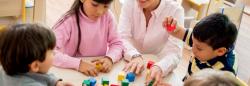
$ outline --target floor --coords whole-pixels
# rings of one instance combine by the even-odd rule
[[[238,76],[243,80],[246,82],[249,82],[250,78],[250,53],[249,55],[250,49],[250,44],[247,43],[250,43],[250,35],[249,37],[250,29],[250,24],[249,19],[250,21],[250,16],[248,15],[243,15],[243,19],[242,20],[240,29],[236,45],[236,51],[238,55],[239,59],[239,65]],[[63,14],[64,13],[70,8],[70,6],[74,0],[47,0],[46,5],[47,3],[46,7],[47,11],[46,9],[46,22],[48,26],[52,27],[55,23]],[[185,66],[182,66],[188,63],[184,63],[189,59],[185,58],[182,62],[185,62],[181,64],[183,65],[178,65],[181,66],[184,70],[185,68]],[[184,56],[187,56],[188,54],[188,50],[185,50]],[[183,73],[181,74],[183,74],[187,71],[183,71]]]

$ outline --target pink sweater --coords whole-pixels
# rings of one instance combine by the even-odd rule
[[[118,60],[122,58],[123,47],[124,48],[121,40],[120,37],[117,32],[117,28],[114,20],[115,20],[110,10],[107,12],[96,21],[94,21],[90,19],[81,11],[79,16],[81,31],[82,37],[81,35],[81,40],[79,48],[79,53],[76,54],[78,55],[74,55],[76,51],[77,47],[78,37],[78,29],[75,15],[67,15],[60,19],[57,23],[53,28],[53,30],[56,36],[56,42],[57,42],[55,50],[55,58],[53,64],[56,66],[64,68],[69,68],[78,70],[81,58],[87,57],[106,56],[110,57],[111,58],[113,62],[115,62],[120,61]]]

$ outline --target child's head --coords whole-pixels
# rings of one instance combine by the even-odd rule
[[[3,68],[8,75],[13,75],[30,72],[42,73],[46,73],[51,66],[52,65],[53,53],[53,49],[55,46],[55,37],[52,31],[42,26],[34,24],[18,24],[12,26],[6,30],[5,30],[1,36],[0,43],[0,61],[3,67]]]
[[[237,35],[238,32],[236,26],[229,20],[227,16],[219,13],[215,13],[217,14],[213,14],[206,17],[196,24],[193,31],[193,52],[196,57],[200,60],[202,61],[206,61],[214,58],[214,57],[226,55],[224,54],[233,48]]]
[[[231,73],[227,71],[222,71],[210,69],[204,69],[200,71],[196,73],[195,73],[184,82],[184,86],[240,86],[240,84],[235,76]]]
[[[79,13],[78,10],[79,12],[79,8],[83,8],[83,11],[86,16],[93,20],[96,20],[105,13],[106,13],[109,8],[111,3],[114,0],[75,0],[75,1],[72,6],[70,10],[68,11],[72,13],[72,12],[75,13]]]

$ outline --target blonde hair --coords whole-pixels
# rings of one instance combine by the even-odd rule
[[[241,85],[238,81],[236,77],[237,76],[233,76],[235,75],[227,71],[222,71],[210,69],[204,69],[200,71],[196,73],[195,73],[184,82],[184,86],[241,86]]]

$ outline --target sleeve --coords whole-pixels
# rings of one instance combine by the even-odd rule
[[[174,70],[177,66],[182,56],[182,52],[183,44],[180,40],[172,36],[169,36],[168,40],[165,45],[164,49],[161,51],[162,57],[163,57],[161,61],[157,62],[155,65],[160,67],[162,70],[164,76],[168,74],[170,72]],[[175,12],[173,17],[178,20],[176,21],[179,22],[179,25],[184,26],[184,9],[181,7],[179,7]]]
[[[79,58],[72,57],[64,53],[63,53],[65,48],[64,47],[64,46],[69,39],[70,35],[70,33],[69,29],[71,29],[70,25],[65,23],[65,22],[62,23],[57,25],[53,30],[54,34],[55,32],[56,40],[56,47],[54,51],[55,53],[55,58],[53,62],[53,65],[64,68],[69,68],[78,70],[79,68],[80,63],[81,59]]]
[[[56,86],[56,85],[58,81],[62,81],[63,80],[58,78],[53,74],[48,74],[48,86]]]
[[[108,32],[109,30],[108,35],[108,39],[109,47],[108,51],[106,55],[107,56],[111,58],[113,62],[114,63],[118,61],[122,58],[122,55],[124,47],[120,36],[119,35],[117,31],[116,24],[114,20],[114,16],[110,15],[112,16],[109,18],[108,26],[109,24]],[[111,11],[110,14],[112,14]]]
[[[120,15],[119,22],[118,26],[120,34],[121,34],[122,40],[124,44],[125,47],[124,56],[126,60],[130,60],[131,59],[133,55],[138,54],[140,54],[136,48],[135,48],[133,44],[134,42],[132,35],[132,29],[133,21],[131,20],[132,18],[132,14],[133,14],[131,10],[133,10],[133,4],[130,4],[134,1],[130,0],[126,0],[122,7],[121,13]]]

